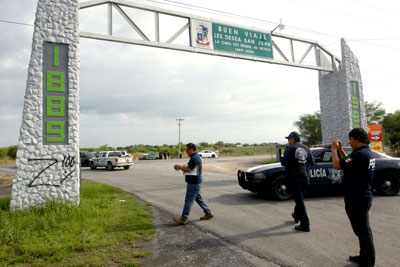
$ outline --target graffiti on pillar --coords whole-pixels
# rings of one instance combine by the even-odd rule
[[[70,155],[66,155],[61,162],[55,158],[48,159],[44,158],[38,158],[28,159],[28,161],[34,162],[38,162],[40,165],[38,172],[33,179],[29,183],[28,187],[44,186],[51,186],[60,187],[62,183],[66,180],[71,177],[75,170],[74,166],[76,162],[75,157],[71,157]],[[52,179],[46,176],[48,170],[54,173],[54,170],[51,169],[55,167],[58,172],[56,178]],[[62,166],[57,166],[58,161],[60,164]]]
[[[361,126],[361,120],[360,116],[361,112],[360,107],[359,88],[359,86],[358,81],[350,81],[352,94],[352,116],[353,128],[360,128]]]
[[[68,45],[65,44],[45,42],[43,44],[43,127],[43,144],[47,145],[58,144],[64,145],[68,144],[68,95],[69,91],[68,76]]]

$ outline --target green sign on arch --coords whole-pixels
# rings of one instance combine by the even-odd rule
[[[273,53],[271,35],[269,32],[256,31],[254,30],[228,25],[205,21],[197,20],[193,19],[191,22],[193,31],[192,40],[192,46],[226,52],[251,56],[267,58],[273,59]]]

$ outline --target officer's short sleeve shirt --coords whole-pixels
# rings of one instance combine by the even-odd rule
[[[371,185],[373,176],[373,171],[375,168],[375,160],[371,151],[368,146],[363,146],[353,151],[353,152],[346,157],[340,160],[340,166],[344,173],[344,177],[342,182],[345,192],[345,198],[350,199],[362,199],[371,201],[372,199]]]

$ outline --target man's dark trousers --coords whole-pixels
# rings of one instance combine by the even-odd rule
[[[306,209],[304,202],[304,193],[306,189],[308,186],[308,180],[309,179],[305,178],[301,181],[297,180],[292,182],[292,188],[293,198],[296,204],[294,210],[294,217],[298,219],[299,219],[301,227],[302,226],[308,227],[310,224]]]
[[[363,266],[374,266],[375,262],[375,251],[373,241],[373,237],[369,222],[369,210],[371,206],[371,203],[361,203],[349,201],[345,201],[345,209],[353,230],[357,236],[359,240],[360,246],[360,264]]]

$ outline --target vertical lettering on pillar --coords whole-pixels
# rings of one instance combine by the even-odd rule
[[[358,81],[350,81],[352,94],[352,114],[353,128],[360,128],[361,126],[361,121],[360,114],[361,112],[360,107],[359,90],[359,86]]]
[[[68,94],[69,90],[68,77],[68,45],[59,43],[52,43],[44,41],[43,46],[43,144],[47,145],[56,144],[68,144]]]

